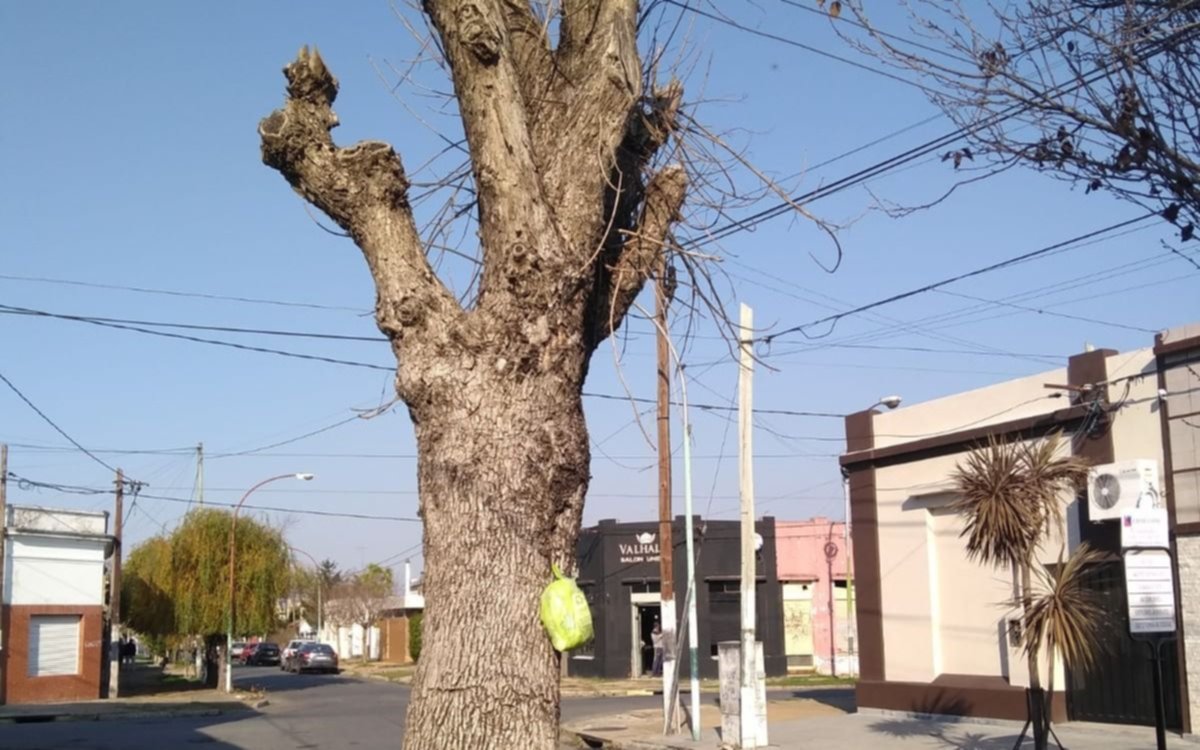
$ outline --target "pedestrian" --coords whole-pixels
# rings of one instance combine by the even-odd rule
[[[652,675],[657,678],[662,676],[664,652],[664,638],[660,622],[656,620],[651,635],[653,651],[653,660]]]

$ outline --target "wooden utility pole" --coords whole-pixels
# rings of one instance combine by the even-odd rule
[[[755,525],[752,438],[752,388],[753,356],[751,348],[753,317],[752,309],[743,303],[740,309],[739,407],[738,416],[739,437],[740,523],[741,540],[740,601],[741,608],[740,649],[739,720],[740,736],[737,747],[746,748],[758,747],[756,705],[756,604]]]
[[[121,662],[120,635],[119,629],[120,623],[121,564],[122,554],[123,512],[124,476],[122,470],[118,469],[115,484],[115,507],[113,560],[110,581],[110,655],[109,698],[119,698],[119,679]]]
[[[672,475],[670,433],[670,349],[667,334],[667,298],[666,269],[665,262],[658,275],[655,299],[655,318],[657,333],[657,422],[660,574],[660,612],[662,655],[661,670],[663,683],[664,711],[664,734],[678,733],[680,713],[677,709],[678,694],[676,662],[676,617],[673,580],[673,542]]]

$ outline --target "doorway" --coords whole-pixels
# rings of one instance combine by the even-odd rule
[[[634,594],[631,606],[631,664],[630,675],[634,678],[648,676],[653,672],[654,653],[652,635],[655,625],[660,622],[661,606],[658,593],[652,594]]]

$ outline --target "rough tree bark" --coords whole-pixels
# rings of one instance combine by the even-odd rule
[[[684,169],[673,164],[651,172],[655,155],[672,134],[682,91],[677,83],[645,93],[636,42],[637,0],[564,0],[556,49],[527,2],[516,0],[425,0],[424,7],[445,50],[469,147],[477,193],[483,275],[474,304],[463,309],[431,270],[408,203],[408,184],[400,159],[388,144],[369,141],[342,148],[331,141],[337,83],[317,52],[305,49],[285,68],[289,98],[259,125],[264,161],[347,232],[363,252],[377,286],[376,319],[397,357],[396,392],[407,405],[416,431],[425,553],[424,647],[415,678],[404,743],[409,750],[556,747],[559,704],[557,659],[538,620],[538,596],[550,579],[551,562],[572,570],[591,458],[580,394],[594,348],[618,326],[648,277],[660,264],[688,187]]]

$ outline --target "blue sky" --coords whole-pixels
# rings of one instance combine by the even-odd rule
[[[402,105],[451,138],[458,128],[416,84],[392,89],[378,74],[415,56],[417,43],[385,0],[338,3],[280,2],[195,4],[10,2],[0,6],[0,66],[9,71],[0,137],[2,242],[0,274],[304,303],[313,308],[156,294],[0,278],[0,304],[93,316],[373,336],[371,282],[357,249],[317,227],[284,180],[260,163],[256,123],[283,100],[282,67],[303,43],[317,44],[341,83],[337,140],[387,139],[413,169],[442,148],[442,141]],[[298,470],[318,474],[313,483],[279,482],[254,498],[259,505],[375,515],[414,516],[417,504],[411,428],[404,410],[346,425],[259,455],[216,457],[316,431],[390,398],[390,376],[382,371],[297,360],[55,320],[0,314],[0,371],[77,440],[91,449],[153,452],[96,454],[149,486],[145,494],[187,499],[193,495],[196,443],[206,444],[206,498],[228,503],[261,478]],[[953,285],[945,291],[991,299],[1037,293],[1021,305],[1121,324],[1105,325],[987,305],[968,315],[949,316],[977,302],[943,293],[926,294],[839,322],[829,337],[811,341],[796,335],[775,340],[755,378],[757,407],[844,413],[896,392],[911,403],[1055,367],[1088,343],[1126,350],[1151,344],[1152,331],[1198,318],[1197,269],[1161,248],[1168,229],[1150,221],[1135,232]],[[1136,209],[1030,172],[1014,171],[963,189],[937,207],[897,221],[872,208],[876,197],[915,205],[950,187],[953,171],[934,158],[810,206],[815,215],[843,224],[844,263],[828,275],[809,257],[830,258],[830,244],[802,217],[781,217],[721,243],[732,290],[725,304],[750,303],[760,327],[786,328],[1136,216]],[[684,24],[689,93],[710,100],[697,115],[762,169],[806,191],[953,129],[940,117],[829,166],[809,167],[937,114],[919,91],[847,65],[688,15]],[[769,416],[758,421],[756,477],[760,511],[791,519],[842,515],[836,458],[842,433],[839,419]],[[631,418],[645,406],[589,398],[588,417],[595,445],[587,518],[647,519],[656,511],[653,451]],[[89,487],[111,486],[107,470],[76,450],[10,392],[0,389],[0,440],[11,442],[10,471],[38,481]],[[419,524],[273,513],[299,549],[352,566],[389,558],[420,541]],[[728,518],[736,512],[736,432],[725,417],[694,411],[697,511]],[[646,322],[632,321],[617,374],[612,346],[599,349],[586,389],[591,393],[653,395],[653,345]],[[702,321],[687,351],[693,401],[730,404],[738,374],[712,324]],[[818,17],[770,0],[727,10],[744,24],[854,57]],[[383,365],[392,362],[385,344],[214,335],[232,341]],[[146,497],[129,516],[128,536],[135,541],[175,524],[188,504]],[[110,499],[12,485],[10,502],[106,508]],[[426,67],[415,78],[422,85],[447,87]]]

